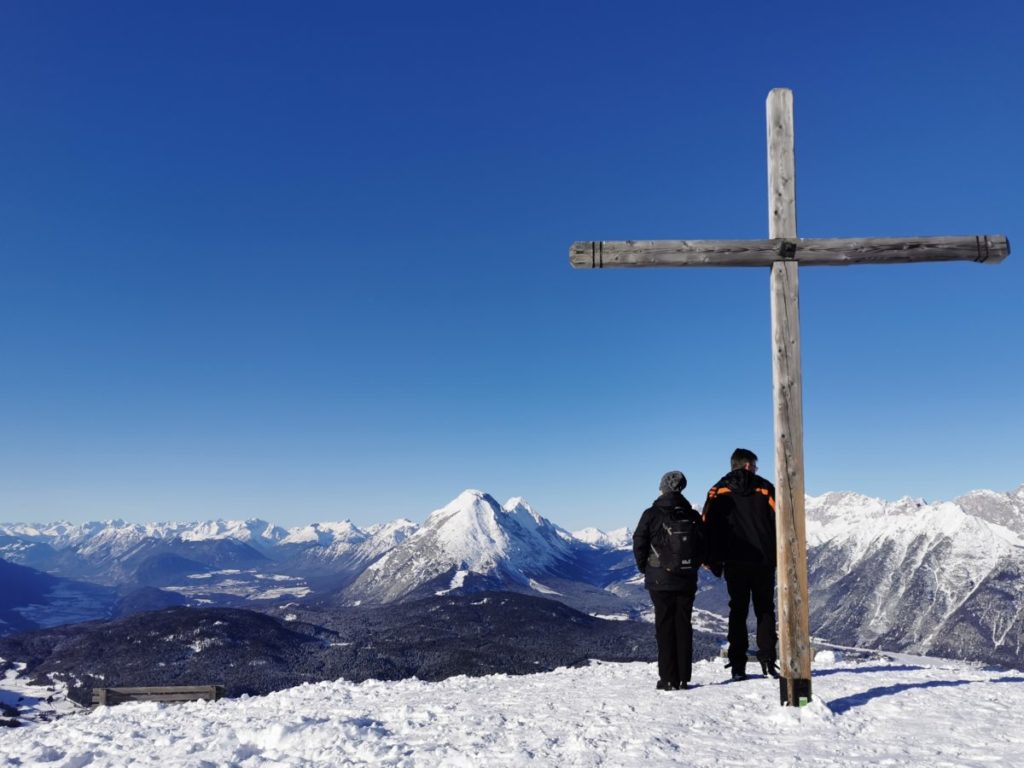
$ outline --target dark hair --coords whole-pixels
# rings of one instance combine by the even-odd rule
[[[742,448],[737,448],[733,453],[731,457],[731,469],[734,470],[741,468],[747,464],[757,464],[757,456],[750,450]]]

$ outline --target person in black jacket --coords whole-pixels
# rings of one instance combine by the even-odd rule
[[[776,559],[775,488],[770,482],[757,475],[757,456],[750,450],[739,448],[731,455],[731,471],[709,490],[702,514],[707,542],[709,567],[716,576],[724,574],[730,599],[729,605],[728,654],[733,679],[745,679],[748,646],[747,615],[752,600],[756,621],[757,656],[764,674],[777,676],[774,601]]]
[[[659,690],[686,689],[690,680],[692,664],[692,635],[691,614],[697,587],[698,569],[703,559],[703,539],[699,516],[681,492],[686,487],[686,479],[682,472],[670,471],[663,476],[659,488],[661,494],[642,515],[633,535],[633,551],[639,571],[644,574],[645,586],[649,591],[655,612],[655,628],[658,650]]]

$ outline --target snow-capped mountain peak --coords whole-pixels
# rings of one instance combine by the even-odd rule
[[[413,533],[419,526],[410,520],[402,518],[393,521],[372,525],[365,529],[368,534],[375,537],[386,537],[397,538],[396,543],[400,541]]]
[[[593,546],[616,549],[632,548],[632,529],[625,527],[606,532],[594,527],[589,527],[572,532],[571,536],[577,540]]]
[[[288,535],[287,531],[266,521],[254,518],[245,520],[212,520],[183,527],[178,535],[184,541],[204,541],[228,539],[234,539],[260,548],[278,543]]]
[[[286,544],[330,546],[339,540],[350,543],[364,541],[368,535],[346,519],[341,522],[323,522],[290,528],[279,543]]]
[[[1007,493],[1002,493],[989,490],[976,490],[956,499],[955,503],[971,514],[1010,529],[1024,537],[1024,484],[1014,491]]]
[[[494,588],[504,583],[543,592],[545,588],[535,579],[556,571],[571,553],[571,544],[560,535],[559,529],[534,511],[525,500],[516,497],[503,507],[490,494],[469,488],[445,506],[431,513],[422,526],[364,572],[350,590],[351,596],[360,600],[387,601],[406,595],[442,577],[449,579],[442,590],[470,588],[467,577]]]
[[[526,500],[521,497],[512,497],[502,507],[503,511],[515,517],[519,517],[524,521],[527,519],[531,520],[533,525],[541,526],[548,522],[538,514]]]
[[[508,537],[498,518],[504,512],[492,496],[481,491],[466,490],[444,507],[432,513],[419,531],[410,538],[414,540],[419,538],[435,540],[443,548],[444,554],[454,562],[471,571],[484,573],[493,568],[508,549]]]

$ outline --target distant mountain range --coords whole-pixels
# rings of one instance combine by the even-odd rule
[[[625,529],[610,535],[589,528],[578,537],[542,518],[522,499],[513,499],[503,506],[483,491],[465,491],[443,508],[432,513],[421,526],[404,519],[361,530],[350,522],[314,524],[287,530],[261,520],[142,524],[113,521],[103,523],[34,525],[0,524],[0,558],[52,575],[95,583],[125,591],[146,588],[180,596],[195,605],[251,605],[326,596],[341,605],[383,603],[441,594],[463,594],[496,589],[558,599],[584,612],[627,618],[646,610],[649,602],[637,579]],[[99,605],[94,618],[113,615]],[[41,626],[53,625],[36,609]]]
[[[524,499],[514,498],[503,505],[484,492],[467,490],[418,525],[404,519],[362,530],[348,521],[285,529],[260,520],[173,524],[100,523],[36,525],[0,524],[0,559],[34,570],[34,580],[23,570],[18,577],[32,587],[0,604],[0,633],[67,622],[68,595],[87,584],[90,594],[75,618],[104,618],[180,602],[201,606],[278,606],[289,603],[356,607],[496,591],[553,599],[592,616],[634,620],[649,614],[651,604],[633,564],[629,529],[606,533],[592,528],[570,533],[537,514]],[[904,498],[892,503],[851,493],[832,493],[806,500],[812,633],[830,642],[1015,664],[1024,663],[1024,486],[1013,492],[976,491],[950,502],[932,503]],[[722,582],[702,573],[697,626],[720,631],[728,600]]]

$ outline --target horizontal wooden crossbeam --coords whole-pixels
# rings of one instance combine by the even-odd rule
[[[970,261],[991,264],[1003,261],[1010,253],[1008,238],[1002,235],[980,235],[976,236],[835,239],[701,240],[582,241],[574,243],[570,250],[570,263],[575,268],[741,266],[770,266],[777,261],[794,261],[801,265],[842,266],[857,264],[900,263],[939,261]]]

